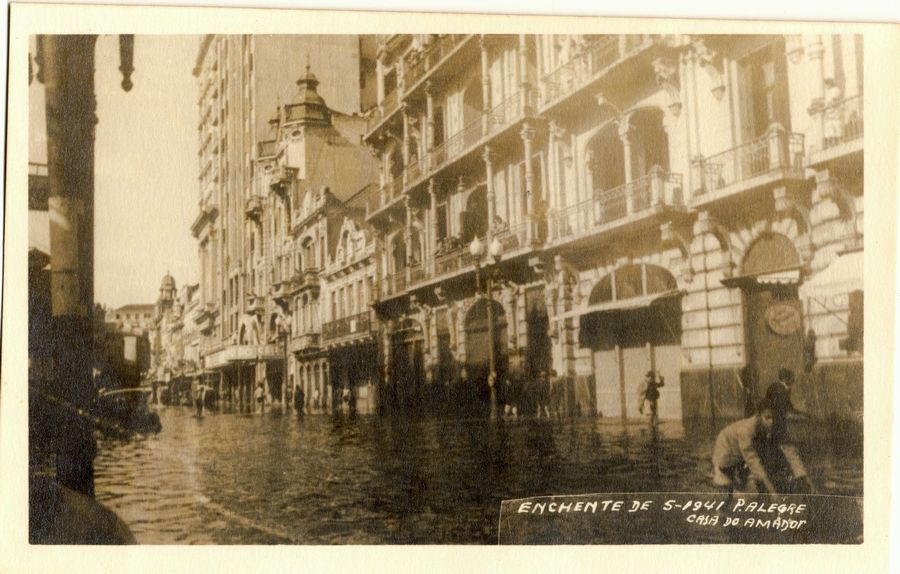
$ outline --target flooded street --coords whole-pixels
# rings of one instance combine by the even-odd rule
[[[96,498],[117,513],[131,528],[141,544],[261,544],[496,543],[500,500],[540,495],[612,492],[704,492],[712,490],[710,454],[715,430],[687,432],[680,423],[663,423],[656,441],[645,424],[629,424],[603,419],[489,421],[485,419],[394,419],[371,416],[298,416],[276,412],[246,415],[212,413],[198,419],[189,408],[161,408],[162,433],[128,442],[102,441],[96,463]],[[817,445],[804,444],[804,455],[812,478],[820,493],[862,496],[862,461],[860,449],[823,432]]]

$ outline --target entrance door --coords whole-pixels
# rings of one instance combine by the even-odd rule
[[[617,348],[607,349],[595,348],[593,353],[596,388],[596,406],[598,414],[605,417],[620,417],[622,413],[620,378],[620,367]]]
[[[756,285],[745,290],[750,360],[756,371],[756,400],[762,398],[769,384],[775,380],[779,369],[783,367],[792,370],[799,379],[803,366],[803,337],[802,310],[796,286],[765,285]]]
[[[583,318],[582,323],[594,352],[595,377],[597,388],[597,411],[608,417],[639,418],[639,390],[648,371],[655,370],[665,378],[665,386],[661,389],[658,403],[660,419],[680,419],[682,415],[680,388],[681,352],[680,299],[672,298],[662,302],[654,303],[649,307],[632,310],[603,313]]]

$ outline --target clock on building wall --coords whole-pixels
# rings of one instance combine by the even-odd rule
[[[775,333],[784,336],[795,334],[802,328],[802,318],[799,307],[786,303],[774,303],[768,307],[765,313],[767,323],[770,329]]]

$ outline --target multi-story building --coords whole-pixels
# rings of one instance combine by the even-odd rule
[[[323,305],[323,274],[340,240],[344,218],[355,213],[344,203],[375,178],[377,167],[371,153],[360,143],[366,124],[362,117],[344,115],[331,109],[317,91],[318,80],[308,68],[298,82],[299,92],[289,103],[277,109],[271,120],[272,139],[260,142],[253,196],[248,199],[247,213],[254,223],[247,258],[255,263],[250,278],[248,307],[252,311],[242,326],[241,343],[246,332],[251,343],[255,340],[286,347],[289,389],[301,384],[308,399],[318,394],[322,405],[331,405],[334,386],[329,381],[329,365],[326,350],[322,345]],[[281,392],[281,371],[275,375],[258,373],[259,380],[266,380],[271,396],[278,397]],[[280,368],[280,361],[267,361],[265,368]],[[362,221],[362,210],[356,208],[355,215]]]
[[[861,306],[863,195],[862,168],[863,99],[862,39],[854,36],[392,35],[379,37],[376,71],[378,105],[368,116],[366,142],[376,149],[382,164],[379,185],[368,194],[366,216],[379,244],[377,301],[385,388],[399,401],[422,394],[422,382],[453,384],[463,366],[485,398],[491,352],[502,380],[513,355],[521,358],[528,377],[549,368],[571,376],[566,400],[572,408],[623,418],[637,416],[637,388],[647,370],[666,377],[659,408],[662,418],[737,417],[761,394],[781,366],[799,373],[796,399],[817,416],[844,415],[862,408]],[[467,247],[477,237],[492,253],[476,262]],[[478,297],[479,279],[501,285],[492,297]]]
[[[272,157],[271,112],[279,108],[288,115],[305,108],[282,105],[296,96],[295,80],[304,78],[307,66],[318,70],[322,79],[313,89],[327,98],[333,115],[348,119],[360,109],[360,84],[347,78],[359,78],[361,46],[358,36],[210,35],[202,39],[194,72],[198,82],[198,159],[200,164],[199,211],[191,229],[199,244],[200,286],[198,320],[201,331],[201,353],[205,368],[218,374],[217,386],[246,405],[253,382],[264,378],[273,396],[280,399],[285,359],[283,345],[270,342],[278,337],[278,325],[254,321],[260,304],[272,281],[264,277],[275,249],[272,236],[266,240],[258,222],[266,206],[259,199],[270,195],[267,188],[261,194],[258,171],[262,158]],[[307,166],[324,166],[316,155],[320,149],[331,145],[328,139],[296,149],[305,156],[293,158]],[[299,178],[297,166],[283,162],[287,171]],[[271,230],[279,238],[285,227]]]
[[[162,280],[159,297],[155,307],[153,326],[151,332],[151,338],[153,351],[151,369],[154,382],[164,384],[168,390],[170,399],[177,401],[179,397],[189,396],[192,389],[203,380],[204,374],[200,366],[199,345],[199,329],[195,320],[198,306],[198,284],[186,284],[177,290],[174,278],[168,274]]]
[[[375,412],[378,402],[377,392],[379,375],[379,360],[374,313],[371,307],[375,288],[376,266],[376,240],[365,222],[365,207],[363,200],[367,197],[365,189],[343,203],[343,221],[339,223],[338,231],[329,245],[328,261],[322,274],[322,346],[327,356],[331,389],[319,389],[320,396],[327,392],[336,400],[350,402],[360,413]],[[314,398],[317,391],[307,388],[305,397]]]
[[[130,332],[137,331],[143,333],[148,333],[152,328],[156,315],[156,308],[155,304],[128,304],[114,309],[110,308],[105,311],[105,321],[108,327],[110,327],[121,332]]]

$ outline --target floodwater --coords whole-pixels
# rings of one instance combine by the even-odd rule
[[[500,500],[542,495],[611,492],[705,492],[712,491],[710,455],[716,429],[686,431],[680,423],[662,423],[655,438],[646,424],[630,424],[595,418],[551,420],[403,419],[373,416],[296,415],[277,411],[260,414],[207,414],[199,419],[186,407],[161,408],[162,433],[129,441],[102,440],[96,464],[96,498],[117,513],[130,527],[141,544],[341,544],[496,543]],[[862,457],[858,439],[847,440],[847,433],[824,429],[809,434],[820,441],[802,445],[810,476],[820,493],[862,496]]]

